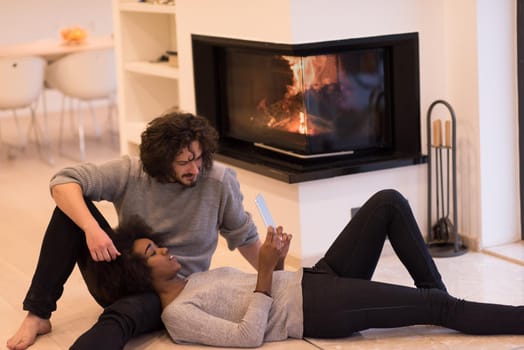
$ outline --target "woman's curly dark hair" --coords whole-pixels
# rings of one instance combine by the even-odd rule
[[[116,260],[109,262],[96,262],[89,258],[86,267],[86,277],[89,281],[88,285],[95,286],[97,301],[103,306],[107,306],[119,299],[126,296],[154,291],[151,274],[151,270],[144,258],[140,255],[134,254],[133,247],[135,240],[142,238],[147,238],[153,240],[152,236],[153,231],[140,216],[133,216],[124,223],[120,224],[110,235],[113,242],[121,254]]]
[[[140,155],[144,171],[149,175],[162,183],[175,182],[175,175],[172,168],[172,164],[176,157],[183,149],[187,147],[194,141],[199,141],[202,151],[202,173],[204,174],[212,167],[213,159],[213,155],[216,151],[218,146],[218,133],[209,123],[204,117],[196,116],[192,114],[175,111],[168,111],[163,115],[152,120],[148,125],[145,131],[141,134]]]

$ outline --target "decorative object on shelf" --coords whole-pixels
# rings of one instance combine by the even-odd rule
[[[148,62],[155,63],[166,63],[170,66],[179,68],[178,67],[178,56],[177,51],[167,50],[166,52],[157,58]]]
[[[75,26],[76,27],[71,27],[62,29],[60,33],[63,41],[65,45],[74,45],[83,44],[85,41],[88,35],[87,31],[81,27]]]
[[[457,192],[456,169],[456,118],[452,106],[444,100],[436,100],[430,106],[427,113],[427,136],[428,158],[428,236],[427,243],[430,253],[436,257],[450,257],[464,254],[468,250],[462,243],[458,233],[457,214]],[[432,118],[432,111],[438,104],[446,107],[449,113],[448,118]],[[433,204],[435,204],[436,217],[433,214]],[[454,219],[450,220],[450,210]],[[433,201],[433,192],[435,196],[435,203]],[[441,136],[444,131],[444,140]],[[435,177],[433,182],[433,170]],[[444,129],[441,127],[444,122]]]
[[[169,50],[165,52],[168,57],[168,64],[174,67],[178,67],[178,55],[177,51]]]

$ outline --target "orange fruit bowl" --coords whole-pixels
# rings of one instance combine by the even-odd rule
[[[87,36],[87,31],[84,29],[80,27],[70,27],[72,28],[67,28],[63,29],[60,33],[64,44],[68,45],[72,45],[81,44],[86,40]]]

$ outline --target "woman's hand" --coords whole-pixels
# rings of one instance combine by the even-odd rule
[[[273,271],[281,256],[282,250],[282,241],[281,236],[275,231],[273,227],[268,227],[268,229],[265,240],[260,249],[259,256],[259,272],[262,269],[266,271]]]
[[[276,230],[272,227],[268,227],[265,243],[261,246],[261,251],[259,257],[259,268],[263,267],[268,269],[273,266],[272,270],[283,270],[285,259],[289,251],[290,243],[293,235],[283,232],[283,227],[279,226]]]
[[[275,270],[283,270],[284,268],[285,258],[286,258],[289,251],[290,243],[291,243],[292,235],[284,232],[282,226],[277,227],[277,234],[280,238],[281,242],[280,255],[279,259],[275,267]]]
[[[273,271],[278,267],[283,268],[283,262],[288,252],[291,236],[283,233],[281,225],[276,232],[273,227],[268,227],[266,238],[260,249],[258,263],[259,263],[257,279],[256,291],[265,293],[265,294],[270,295],[272,282]]]

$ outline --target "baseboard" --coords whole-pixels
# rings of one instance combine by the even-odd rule
[[[464,246],[465,246],[469,249],[468,250],[477,252],[481,250],[479,238],[475,236],[468,236],[459,234],[459,236]]]

